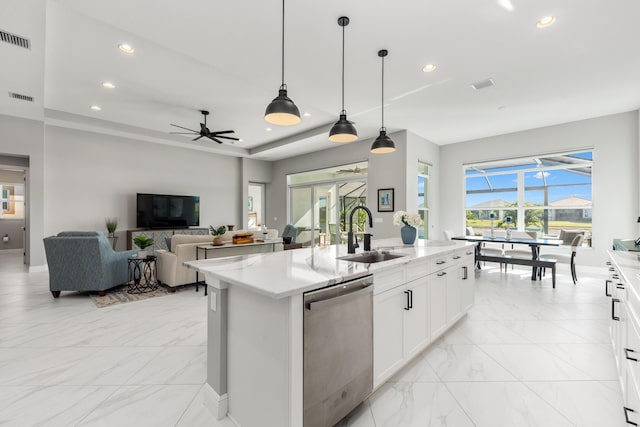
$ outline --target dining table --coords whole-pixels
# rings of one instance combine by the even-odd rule
[[[476,269],[480,269],[481,251],[483,243],[491,242],[492,243],[529,245],[533,257],[531,259],[535,261],[540,259],[540,246],[560,246],[561,242],[560,240],[551,239],[517,238],[510,238],[473,235],[466,235],[464,236],[460,236],[452,237],[452,240],[461,240],[471,242],[475,242],[475,261]],[[531,280],[537,280],[541,278],[541,268],[534,265],[532,268]]]

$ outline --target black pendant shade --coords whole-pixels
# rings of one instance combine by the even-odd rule
[[[279,95],[270,102],[265,111],[265,120],[270,123],[277,125],[286,126],[295,125],[301,121],[299,109],[295,104],[288,96],[286,87],[284,84],[279,90]]]
[[[380,131],[379,135],[373,143],[370,151],[375,154],[381,154],[394,152],[396,148],[394,143],[386,134],[386,129],[382,128]]]
[[[344,105],[344,79],[345,37],[344,38],[345,28],[349,23],[350,21],[348,17],[343,16],[338,19],[338,23],[342,28],[342,109],[339,116],[339,120],[332,127],[329,134],[329,140],[333,142],[342,143],[347,143],[355,141],[358,139],[356,128],[351,121],[347,120],[347,114]]]
[[[351,121],[347,120],[346,113],[342,114],[341,112],[339,120],[333,125],[330,131],[329,138],[332,142],[346,143],[358,140],[357,131],[355,127]]]
[[[394,142],[386,135],[386,129],[384,126],[384,59],[388,54],[388,50],[379,50],[378,55],[382,61],[382,86],[381,94],[382,94],[381,110],[382,124],[379,135],[373,143],[370,149],[371,153],[378,154],[392,153],[396,150]]]
[[[283,0],[282,3],[282,46],[281,55],[282,61],[281,65],[282,81],[278,96],[272,100],[265,110],[265,120],[272,124],[282,126],[290,126],[299,123],[301,119],[299,110],[293,101],[287,96],[287,88],[284,82],[284,57],[285,49],[284,45],[285,39],[285,28],[284,24],[285,16],[285,1]]]

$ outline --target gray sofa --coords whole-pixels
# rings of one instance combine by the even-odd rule
[[[47,237],[43,239],[49,272],[49,282],[50,290],[54,298],[59,297],[61,291],[98,291],[100,295],[104,295],[106,290],[128,281],[128,264],[127,259],[136,255],[136,250],[117,252],[113,250],[106,236],[99,232],[90,232],[72,231],[70,232],[62,232],[55,236]]]

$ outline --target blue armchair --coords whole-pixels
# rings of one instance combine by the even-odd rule
[[[61,290],[88,291],[98,291],[100,295],[104,295],[106,289],[128,282],[128,258],[136,255],[136,250],[118,252],[114,251],[106,236],[98,232],[62,232],[55,236],[51,236],[43,239],[49,272],[49,282],[50,290],[54,298],[59,297]]]

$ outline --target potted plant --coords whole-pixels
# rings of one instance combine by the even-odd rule
[[[105,218],[105,223],[108,233],[108,238],[112,245],[112,247],[115,251],[116,247],[117,237],[115,236],[115,232],[117,228],[118,222],[118,218],[116,217],[107,217],[109,218]]]
[[[141,234],[141,235],[136,236],[133,240],[134,243],[140,250],[137,257],[142,258],[146,258],[147,254],[145,248],[149,247],[149,246],[153,245],[154,241],[154,239]]]
[[[210,228],[210,234],[215,237],[213,239],[213,244],[216,245],[223,245],[222,236],[227,230],[226,226],[223,225],[217,228],[214,228],[214,227],[210,225],[209,230]]]

